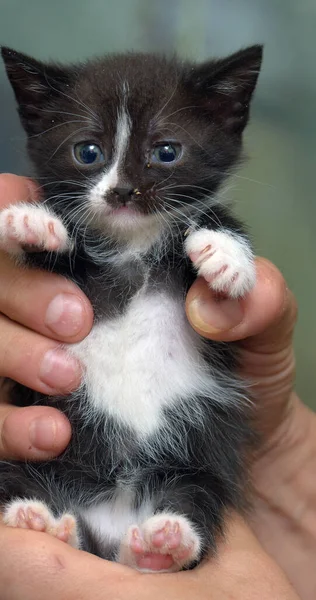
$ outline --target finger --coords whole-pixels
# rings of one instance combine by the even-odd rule
[[[39,189],[35,182],[28,178],[10,174],[0,174],[0,210],[14,203],[19,202],[36,201],[39,197]]]
[[[44,533],[14,529],[0,525],[0,600],[55,600],[57,598],[66,598],[70,600],[91,600],[109,600],[113,598],[117,600],[155,598],[161,597],[161,589],[168,589],[168,599],[173,600],[179,598],[210,597],[224,600],[232,595],[236,598],[253,600],[254,584],[259,591],[261,600],[271,600],[271,594],[281,600],[299,600],[283,574],[271,559],[253,558],[252,548],[242,547],[241,553],[231,553],[225,565],[221,564],[221,558],[206,562],[206,566],[179,574],[148,574],[145,578],[142,574],[116,563],[110,563],[84,552],[80,552]]]
[[[257,266],[257,282],[253,290],[244,298],[240,300],[228,299],[218,299],[209,289],[205,281],[201,279],[197,280],[189,291],[186,303],[187,316],[194,329],[203,336],[211,339],[225,341],[233,341],[251,338],[269,330],[268,336],[273,335],[273,327],[283,319],[289,312],[293,313],[292,306],[293,301],[288,292],[284,279],[276,267],[266,259],[258,258],[256,262]],[[280,334],[275,330],[275,339]]]
[[[10,258],[3,254],[0,260],[0,311],[11,319],[20,323],[31,329],[44,335],[61,341],[74,342],[81,340],[88,334],[92,326],[93,318],[92,308],[87,298],[76,285],[64,278],[55,274],[32,270],[28,270],[20,266],[14,265]]]
[[[79,386],[81,377],[81,369],[76,359],[72,357],[55,342],[27,329],[0,315],[0,375],[12,379],[44,394],[65,394]]]
[[[25,460],[46,460],[61,453],[69,443],[71,436],[71,429],[70,424],[66,417],[56,409],[42,406],[38,406],[22,408],[18,408],[6,405],[0,406],[0,460],[16,459]]]
[[[198,569],[200,576],[212,591],[212,599],[224,599],[232,597],[245,600],[257,598],[261,600],[269,600],[273,597],[283,600],[300,600],[284,573],[273,559],[267,555],[249,527],[241,517],[234,515],[229,522],[224,539],[219,542],[216,560],[208,560],[203,562]],[[254,589],[255,581],[260,591],[258,596]]]
[[[64,598],[68,600],[91,600],[110,600],[114,598],[121,600],[134,596],[132,591],[135,586],[135,582],[139,582],[138,593],[143,585],[140,574],[133,570],[116,563],[110,563],[87,553],[76,550],[45,533],[8,528],[0,525],[0,594],[1,600],[53,600]],[[141,597],[147,597],[144,593]]]
[[[203,597],[225,600],[230,597],[246,600],[254,600],[254,585],[258,587],[260,600],[271,600],[271,595],[279,600],[298,600],[297,596],[284,575],[274,562],[260,549],[246,528],[240,540],[240,531],[234,529],[231,535],[237,538],[238,551],[228,546],[226,557],[221,556],[192,571],[179,574],[149,574],[144,576],[119,564],[109,563],[86,553],[77,551],[46,534],[42,534],[31,531],[11,530],[1,525],[0,530],[0,600],[55,600],[59,598],[90,600],[109,600],[113,598],[117,600],[155,598],[161,597],[161,589],[168,589],[169,599]]]

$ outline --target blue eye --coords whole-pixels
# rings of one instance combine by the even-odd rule
[[[74,156],[78,163],[86,165],[91,165],[101,163],[105,160],[103,153],[101,149],[97,144],[93,143],[85,142],[75,144],[74,149]]]
[[[153,150],[152,157],[153,162],[166,163],[164,164],[172,163],[178,160],[181,156],[182,152],[181,145],[173,143],[166,142],[155,146]]]

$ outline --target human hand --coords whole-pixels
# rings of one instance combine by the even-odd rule
[[[83,338],[89,331],[92,321],[91,307],[78,289],[61,278],[51,274],[28,272],[13,265],[5,255],[0,261],[0,280],[3,275],[6,288],[5,294],[0,293],[1,329],[4,339],[9,340],[8,347],[13,343],[18,347],[22,342],[22,348],[29,353],[27,371],[23,365],[23,353],[16,355],[11,351],[4,354],[0,374],[10,377],[46,393],[56,393],[69,390],[77,385],[80,375],[73,376],[69,384],[60,381],[60,373],[53,379],[55,387],[43,388],[43,382],[38,375],[40,360],[47,349],[56,349],[58,345],[51,340],[76,341]],[[46,415],[58,422],[55,431],[55,447],[44,450],[29,449],[29,458],[41,458],[61,451],[68,442],[70,434],[69,424],[62,415],[53,409],[42,407],[35,407],[24,409],[17,409],[5,405],[0,408],[0,426],[2,422],[2,456],[26,456],[29,445],[27,438],[28,426],[32,417]],[[84,317],[81,331],[67,337],[65,330],[59,333],[54,333],[44,325],[44,313],[49,301],[58,291],[74,294],[84,302]],[[262,331],[276,317],[272,310],[259,319],[256,304],[259,300],[259,295],[253,304],[245,307],[245,318],[242,325],[232,331],[213,335],[214,339],[238,339],[252,332]],[[0,177],[0,207],[14,202],[29,199],[28,185],[30,186],[33,194],[37,195],[36,187],[26,179],[6,175]],[[269,296],[269,308],[280,306],[282,284],[279,289],[273,282],[272,288],[276,292],[274,304]],[[35,302],[32,290],[34,283],[34,275],[38,278],[36,282],[37,292]],[[40,309],[35,316],[30,309],[38,301]],[[5,529],[5,536],[16,536],[15,531]],[[45,541],[49,546],[56,543],[56,541],[51,539]],[[22,292],[17,291],[17,282],[22,283]],[[18,556],[21,549],[21,560],[23,561],[23,548],[16,549]],[[188,297],[188,304],[193,290],[194,285]],[[262,365],[258,364],[258,369],[262,373]],[[24,296],[27,302],[20,302]],[[283,415],[283,408],[278,412]],[[115,577],[116,586],[119,583]],[[279,404],[285,406],[287,402]],[[270,419],[271,424],[276,421]],[[267,387],[264,382],[263,389]],[[20,532],[24,536],[26,532]],[[195,286],[200,285],[197,281]],[[78,557],[76,552],[76,562]]]
[[[61,350],[59,342],[75,342],[84,338],[88,333],[92,325],[92,309],[86,297],[74,284],[57,275],[33,270],[28,270],[16,265],[5,253],[0,253],[0,378],[11,378],[40,392],[51,395],[68,392],[80,383],[80,366]],[[7,401],[7,383],[0,379],[0,458],[23,458],[33,460],[44,459],[60,453],[68,444],[71,434],[70,425],[66,417],[54,408],[40,406],[24,408],[11,407]],[[36,201],[39,195],[39,189],[31,180],[13,175],[3,174],[0,178],[0,210],[12,203],[24,201]]]
[[[148,600],[159,600],[163,597],[173,600],[191,600],[195,598],[202,600],[257,600],[300,600],[279,567],[266,555],[249,529],[239,517],[234,517],[228,528],[226,541],[220,545],[218,556],[213,560],[204,561],[200,566],[193,570],[179,573],[157,574],[143,574],[116,563],[110,563],[94,556],[74,549],[62,542],[46,534],[10,528],[0,525],[0,600],[56,600],[67,598],[67,600],[114,600]]]
[[[278,270],[267,260],[259,258],[257,262],[257,284],[250,294],[242,300],[216,300],[203,280],[197,280],[189,292],[187,300],[187,314],[192,325],[199,333],[213,340],[237,341],[240,349],[240,369],[242,377],[253,381],[252,394],[255,404],[258,431],[263,434],[262,443],[253,465],[253,478],[255,493],[253,500],[254,508],[251,520],[251,525],[262,545],[286,572],[302,599],[311,600],[316,598],[315,558],[316,554],[316,415],[300,401],[293,389],[295,366],[292,339],[296,318],[296,303]]]

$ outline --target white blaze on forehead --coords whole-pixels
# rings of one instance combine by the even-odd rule
[[[113,161],[100,180],[91,190],[90,197],[91,202],[95,205],[99,205],[100,201],[104,202],[104,197],[108,191],[116,187],[119,181],[119,171],[127,151],[131,128],[132,123],[129,115],[127,111],[125,101],[124,102],[122,107],[118,114],[116,132],[114,143],[114,150]]]
[[[120,164],[124,158],[126,154],[129,139],[131,130],[131,121],[130,117],[125,107],[118,115],[116,135],[115,138],[115,149],[114,158],[115,162],[113,166]]]

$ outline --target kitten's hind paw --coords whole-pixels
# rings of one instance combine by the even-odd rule
[[[198,275],[204,277],[211,289],[218,293],[222,293],[233,298],[242,297],[251,290],[255,283],[255,268],[252,250],[248,242],[243,236],[232,233],[226,230],[218,230],[214,231],[206,229],[201,229],[191,233],[188,237],[185,243],[185,248],[188,255],[196,268]]]
[[[68,250],[70,246],[70,241],[68,233],[61,220],[40,205],[17,204],[4,209],[0,213],[0,248],[9,253],[17,255],[22,254],[25,247],[34,247],[34,250],[58,252],[64,252]]]
[[[65,542],[76,548],[79,548],[79,543],[77,529],[77,525],[75,517],[70,514],[63,514],[60,518],[55,518],[47,506],[43,502],[32,500],[16,500],[6,505],[3,515],[3,520],[4,524],[11,527],[34,530],[34,531],[45,532],[55,537],[60,540]]]
[[[146,520],[141,526],[131,526],[121,544],[119,558],[119,562],[145,572],[175,572],[192,563],[200,557],[201,543],[199,536],[188,519],[184,516],[166,513],[160,513]]]

